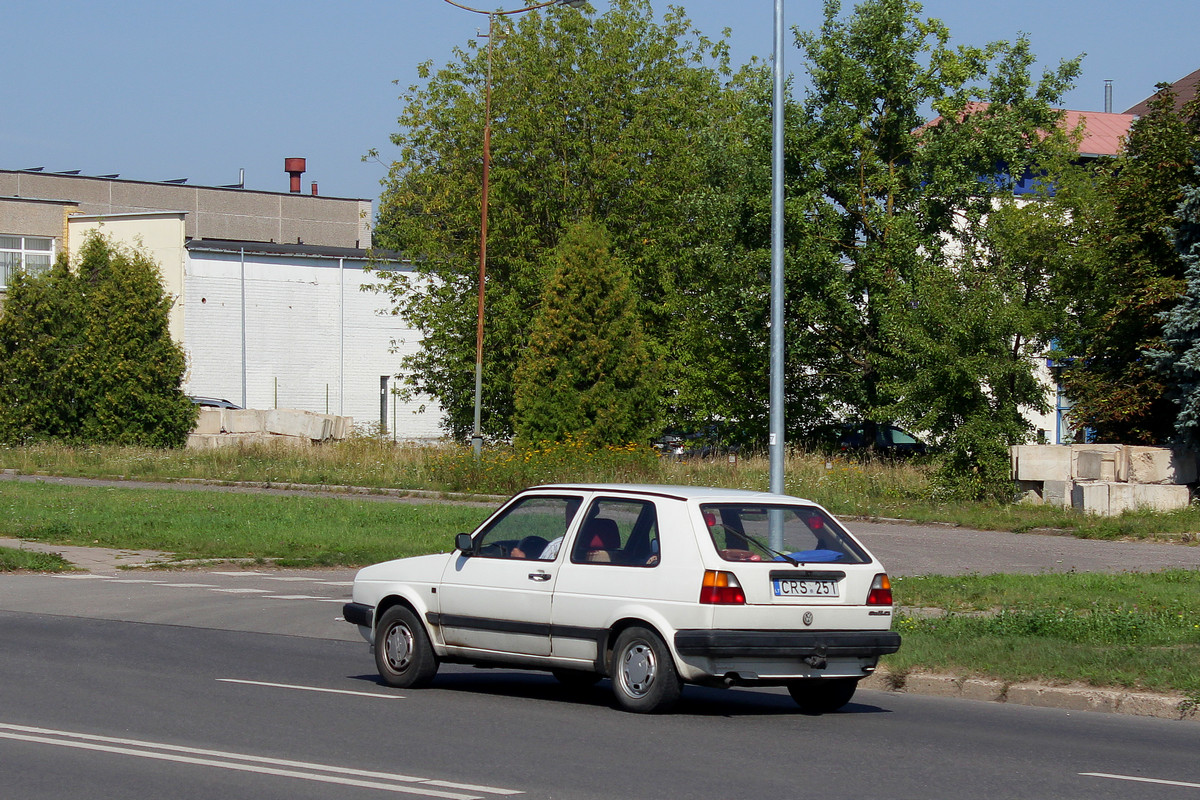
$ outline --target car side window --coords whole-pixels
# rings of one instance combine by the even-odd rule
[[[660,561],[660,548],[655,503],[648,501],[619,498],[598,498],[589,507],[571,553],[572,563],[648,567],[656,566]]]
[[[567,496],[539,496],[526,497],[512,505],[475,538],[473,554],[478,557],[552,561],[557,557],[558,548],[582,502],[582,498]]]

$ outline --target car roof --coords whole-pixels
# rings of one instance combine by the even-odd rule
[[[546,490],[566,490],[596,492],[642,494],[662,496],[682,500],[708,501],[777,502],[795,502],[816,505],[813,501],[788,495],[748,490],[713,487],[678,485],[598,483],[544,484],[531,487],[525,491]]]

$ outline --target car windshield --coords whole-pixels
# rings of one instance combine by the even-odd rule
[[[729,503],[725,504],[704,504],[700,506],[706,527],[718,552],[726,561],[782,561],[791,560],[803,563],[825,563],[858,564],[870,562],[870,558],[827,513],[811,506]],[[782,545],[778,553],[769,546],[771,518],[778,515],[783,531]]]

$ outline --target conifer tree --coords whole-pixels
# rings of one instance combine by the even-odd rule
[[[64,255],[48,274],[33,278],[17,276],[0,320],[0,440],[17,444],[37,439],[150,446],[181,446],[195,423],[197,409],[180,389],[186,365],[183,351],[169,334],[169,315],[172,299],[165,294],[157,266],[144,252],[123,249],[98,234],[87,237],[73,271]]]
[[[645,440],[656,414],[657,387],[655,373],[643,333],[629,271],[611,252],[609,237],[603,225],[586,219],[568,228],[547,267],[550,274],[527,346],[514,375],[516,417],[513,423],[518,439],[527,443],[562,441],[571,436],[595,446],[623,444]]]
[[[1176,215],[1179,223],[1175,238],[1177,250],[1186,268],[1187,290],[1177,306],[1163,315],[1163,349],[1153,353],[1159,370],[1170,389],[1168,395],[1178,405],[1179,411],[1174,423],[1177,443],[1200,452],[1200,167],[1195,172],[1196,182],[1185,190],[1183,200]]]

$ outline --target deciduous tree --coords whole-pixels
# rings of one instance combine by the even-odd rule
[[[529,340],[530,329],[547,277],[545,257],[571,222],[588,217],[605,222],[614,252],[630,269],[649,348],[656,358],[674,350],[673,317],[680,309],[677,280],[695,245],[707,236],[687,212],[707,178],[699,162],[728,106],[726,47],[700,36],[678,8],[656,22],[648,0],[613,0],[605,13],[593,17],[570,9],[525,13],[492,42],[492,157],[486,298],[483,427],[488,436],[507,436],[513,431],[513,370]],[[462,438],[472,427],[484,81],[487,70],[485,50],[473,42],[440,70],[423,66],[424,85],[410,87],[393,141],[399,149],[381,201],[377,243],[408,253],[417,261],[417,280],[396,276],[389,286],[395,309],[424,334],[420,352],[406,362],[408,387],[436,397],[446,411],[449,433]]]

